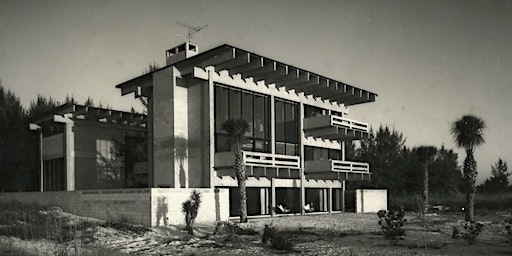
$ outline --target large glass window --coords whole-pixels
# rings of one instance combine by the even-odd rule
[[[44,191],[61,191],[66,190],[65,186],[66,182],[65,180],[66,178],[64,160],[64,158],[57,158],[59,159],[45,160],[43,163],[43,181]]]
[[[298,155],[299,130],[298,117],[298,104],[294,102],[291,102],[279,99],[276,99],[275,104],[275,123],[276,145],[275,144],[277,154],[294,155]]]
[[[304,105],[304,114],[305,118],[310,117],[312,117],[325,115],[329,112],[325,109],[308,105]]]
[[[305,146],[304,151],[304,157],[305,161],[318,160],[327,160],[329,159],[334,160],[342,160],[342,157],[341,150],[323,148],[317,147]]]
[[[227,134],[222,128],[222,124],[227,120],[235,118],[242,118],[249,124],[249,128],[245,136],[247,141],[243,146],[244,150],[262,152],[270,152],[270,113],[269,115],[270,104],[268,96],[244,90],[234,88],[218,84],[216,84],[215,89],[215,146],[217,152],[229,151],[227,143]]]
[[[122,170],[124,170],[124,154],[122,151],[122,144],[113,140],[108,140],[96,139],[96,148],[97,156],[96,160],[97,172],[97,178],[100,187],[105,188],[118,188],[121,184]]]

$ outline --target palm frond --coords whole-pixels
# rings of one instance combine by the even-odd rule
[[[483,135],[483,131],[486,127],[485,121],[477,116],[471,115],[465,115],[454,122],[451,127],[450,131],[452,135],[457,146],[463,148],[468,152],[473,152],[476,147],[481,145],[486,142]]]

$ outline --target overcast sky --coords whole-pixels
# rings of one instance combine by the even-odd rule
[[[89,95],[98,103],[122,110],[138,105],[131,94],[122,98],[115,85],[141,74],[153,61],[162,66],[165,62],[165,50],[185,41],[187,30],[177,25],[177,21],[196,26],[209,25],[191,39],[203,51],[225,43],[365,89],[378,94],[376,102],[350,107],[350,117],[372,124],[376,129],[381,123],[396,128],[406,136],[408,146],[427,145],[454,147],[449,130],[451,122],[465,114],[473,114],[482,117],[489,127],[485,132],[486,144],[476,150],[480,183],[490,175],[490,166],[500,157],[512,165],[512,1],[410,1],[211,1],[12,1],[0,0],[0,76],[3,86],[15,92],[25,106],[40,93],[62,101],[66,95],[72,95],[82,104]],[[460,163],[466,157],[462,150],[458,150]]]

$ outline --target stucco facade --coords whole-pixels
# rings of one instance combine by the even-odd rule
[[[222,122],[230,118],[243,118],[250,124],[250,130],[246,135],[248,141],[244,146],[244,159],[247,166],[249,212],[253,215],[273,214],[277,205],[284,205],[294,212],[304,212],[304,205],[315,205],[315,211],[329,212],[343,210],[344,180],[369,179],[371,174],[369,164],[362,162],[355,162],[345,158],[345,143],[366,138],[370,135],[367,124],[347,118],[349,105],[373,102],[377,94],[296,67],[225,44],[200,54],[198,47],[189,42],[166,51],[167,66],[117,85],[123,95],[134,93],[136,97],[147,97],[149,102],[148,115],[148,136],[149,186],[165,188],[212,188],[229,189],[231,214],[236,216],[237,186],[233,165],[233,155],[225,147],[225,134],[220,128]]]

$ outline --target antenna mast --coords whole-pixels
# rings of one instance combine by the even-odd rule
[[[207,27],[209,25],[197,26],[192,26],[182,22],[177,22],[176,24],[186,28],[188,29],[188,41],[190,44],[193,34],[194,34]]]

